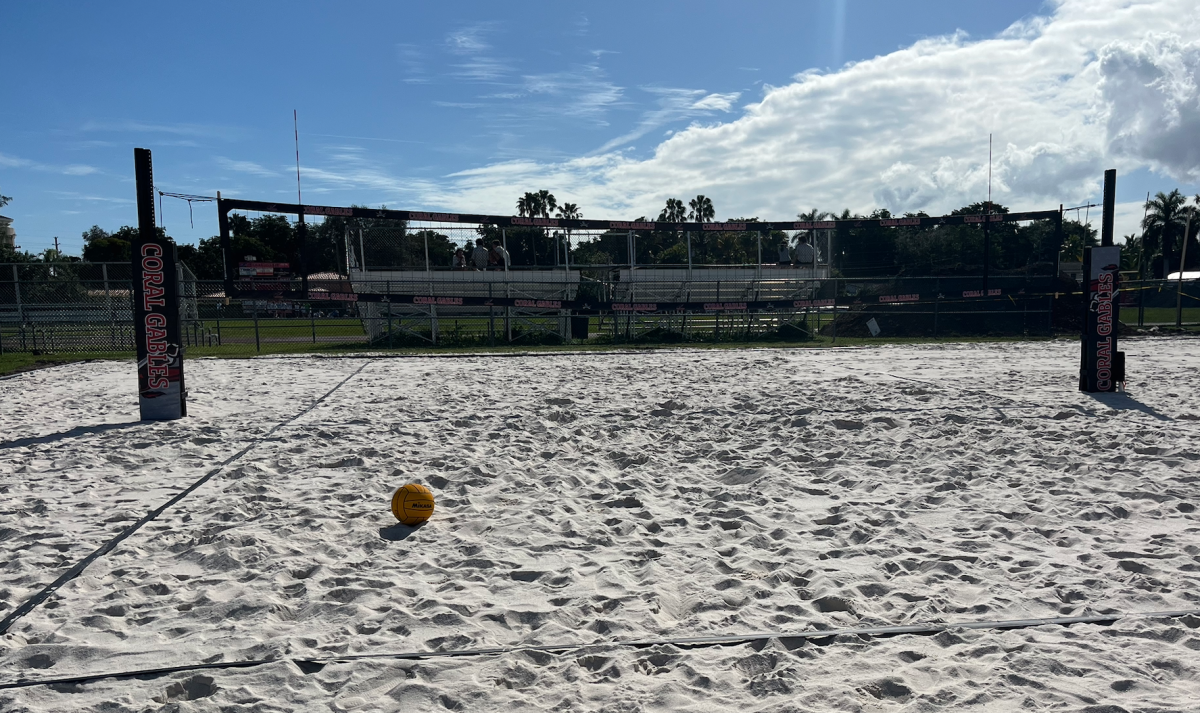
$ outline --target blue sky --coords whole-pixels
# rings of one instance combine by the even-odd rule
[[[810,2],[234,3],[9,3],[1,13],[5,30],[0,55],[0,193],[15,198],[2,212],[14,219],[21,247],[40,252],[58,236],[68,252],[78,252],[81,232],[96,223],[109,230],[134,222],[132,147],[154,150],[156,183],[162,190],[282,201],[296,196],[292,110],[299,110],[304,202],[510,213],[520,192],[545,188],[580,204],[586,217],[632,218],[657,211],[666,196],[712,195],[720,218],[749,215],[782,220],[811,207],[940,211],[986,197],[987,133],[996,136],[998,199],[1017,208],[1039,209],[1095,198],[1103,167],[1118,167],[1124,232],[1147,190],[1199,190],[1200,157],[1170,143],[1193,127],[1198,31],[1196,4],[1187,0],[1027,2],[815,0]],[[216,233],[215,210],[198,203],[191,229],[186,204],[166,202],[163,222],[180,243]],[[1148,66],[1174,81],[1144,96],[1135,91]]]

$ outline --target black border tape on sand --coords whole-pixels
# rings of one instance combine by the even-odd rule
[[[760,643],[765,645],[769,640],[777,640],[790,650],[810,641],[819,644],[831,643],[837,637],[863,637],[886,638],[904,635],[933,635],[958,629],[1007,630],[1053,625],[1093,624],[1110,625],[1125,619],[1162,619],[1200,616],[1200,609],[1031,619],[962,622],[817,630],[789,633],[781,632],[682,638],[672,638],[546,645],[495,647],[446,651],[388,652],[307,658],[282,658],[208,663],[144,669],[35,680],[22,679],[0,684],[0,690],[38,686],[82,684],[108,679],[152,678],[167,674],[202,670],[247,668],[280,663],[292,663],[305,674],[317,673],[329,664],[372,659],[411,660],[496,655],[526,652],[557,653],[607,647],[647,648],[668,645],[686,649]]]
[[[360,373],[370,363],[370,359],[339,383],[300,412],[273,427],[263,435],[253,440],[244,448],[231,456],[163,504],[148,513],[62,574],[52,583],[31,597],[7,615],[0,623],[0,635],[6,633],[11,626],[38,606],[63,585],[79,576],[92,562],[108,553],[123,541],[221,472],[228,466],[271,437],[276,431],[310,412],[342,386]]]

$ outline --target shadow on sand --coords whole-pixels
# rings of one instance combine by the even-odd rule
[[[388,541],[399,541],[403,540],[421,528],[425,523],[420,524],[412,527],[397,523],[391,526],[379,528],[379,533],[381,538]]]
[[[53,443],[61,440],[90,434],[101,433],[108,431],[125,429],[143,425],[146,422],[136,421],[123,423],[105,424],[94,426],[80,426],[63,432],[41,436],[18,439],[6,442],[0,442],[0,450],[11,448],[18,448],[33,445]]]
[[[1170,421],[1175,420],[1159,412],[1152,407],[1142,403],[1127,393],[1102,392],[1086,394],[1098,402],[1115,410],[1133,410],[1145,413],[1159,420]]]

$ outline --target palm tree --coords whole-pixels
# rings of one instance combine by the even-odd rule
[[[691,209],[688,215],[689,220],[701,223],[711,221],[715,216],[715,211],[711,199],[701,194],[697,196],[688,203]],[[708,241],[702,233],[700,239],[702,258],[702,262],[708,262]]]
[[[686,207],[681,199],[672,198],[668,198],[665,207],[660,213],[658,220],[660,222],[678,223],[683,222],[687,219],[687,214]]]
[[[1187,217],[1186,199],[1177,188],[1168,193],[1158,192],[1155,197],[1146,203],[1146,216],[1143,222],[1145,259],[1144,264],[1153,264],[1153,259],[1160,255],[1164,259],[1163,276],[1170,271],[1169,259],[1174,247],[1174,236],[1182,231]]]
[[[833,213],[827,212],[814,208],[807,212],[801,212],[797,214],[798,220],[805,222],[817,222],[836,217]],[[817,230],[800,231],[795,237],[798,241],[799,237],[803,234],[808,238],[808,243],[816,247]]]
[[[565,203],[558,207],[556,217],[560,219],[569,220],[578,220],[583,218],[582,214],[577,205],[573,203]],[[571,228],[565,228],[566,238],[566,249],[568,257],[571,246]]]
[[[556,199],[548,190],[542,189],[537,192],[539,215],[544,218],[549,218],[551,213],[558,207]]]
[[[1124,272],[1131,272],[1140,270],[1139,259],[1141,255],[1141,239],[1135,234],[1124,235],[1120,251],[1121,259],[1121,264],[1120,269]]]
[[[707,222],[712,220],[715,216],[715,211],[711,199],[701,194],[696,196],[697,197],[689,202],[690,210],[688,217],[695,222]]]
[[[522,197],[518,198],[517,205],[518,215],[522,217],[533,217],[536,213],[537,197],[535,193],[526,192]]]

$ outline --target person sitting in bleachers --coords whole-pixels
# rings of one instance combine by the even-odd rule
[[[799,267],[806,267],[811,268],[815,267],[816,257],[816,251],[813,246],[809,244],[807,236],[802,234],[798,238],[798,242],[795,249],[796,256],[795,265]]]

